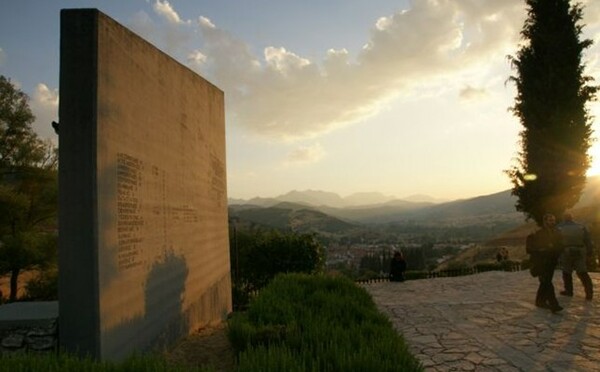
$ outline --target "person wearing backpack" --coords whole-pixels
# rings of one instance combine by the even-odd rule
[[[573,271],[576,272],[584,288],[585,292],[586,300],[591,301],[593,297],[593,286],[592,281],[588,273],[587,262],[591,262],[594,256],[594,249],[588,229],[582,224],[575,222],[571,213],[566,212],[563,217],[563,221],[557,226],[562,236],[563,244],[565,248],[560,258],[560,266],[561,266],[564,289],[560,294],[566,296],[573,296]]]
[[[526,242],[526,251],[530,256],[530,261],[531,265],[530,272],[532,276],[537,277],[539,281],[539,285],[536,296],[535,303],[537,307],[548,309],[553,313],[557,313],[563,309],[558,303],[552,281],[553,276],[558,260],[563,248],[561,235],[556,226],[556,219],[554,215],[546,213],[543,217],[543,223],[542,227],[527,237]]]

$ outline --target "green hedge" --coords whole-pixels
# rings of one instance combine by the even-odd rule
[[[276,277],[274,281],[261,291],[259,295],[251,304],[247,312],[234,314],[229,324],[229,336],[237,353],[239,371],[423,371],[422,367],[416,358],[410,354],[402,338],[393,328],[389,320],[379,312],[368,293],[347,278],[339,277],[314,276],[303,274],[287,274]]]

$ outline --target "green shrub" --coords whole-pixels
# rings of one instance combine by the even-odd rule
[[[422,367],[416,358],[410,354],[401,336],[396,333],[388,319],[378,311],[369,294],[345,277],[312,276],[301,274],[278,275],[259,295],[251,304],[247,312],[235,314],[229,324],[229,336],[238,355],[239,371],[343,371],[347,370],[406,371],[421,371]]]
[[[256,231],[252,233],[242,232],[237,232],[232,247],[231,263],[233,272],[233,295],[234,307],[238,309],[245,308],[252,297],[251,293],[261,289],[271,281],[279,273],[321,273],[324,266],[324,255],[323,248],[314,235],[304,234]]]

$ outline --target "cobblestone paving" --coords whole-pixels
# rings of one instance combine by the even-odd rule
[[[558,296],[559,301],[564,310],[554,315],[548,310],[536,308],[534,302],[538,281],[530,276],[528,271],[514,272],[501,272],[495,271],[460,277],[413,280],[402,283],[383,282],[363,285],[372,296],[379,309],[388,315],[396,328],[403,335],[411,350],[422,362],[427,371],[600,371],[600,273],[591,273],[596,293],[593,301],[586,301],[581,284],[574,275],[575,294],[573,298]],[[563,284],[558,270],[553,278],[557,294]]]

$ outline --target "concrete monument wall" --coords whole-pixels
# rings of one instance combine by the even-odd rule
[[[75,9],[61,11],[59,170],[59,269],[59,341],[64,349],[105,359],[121,359],[135,350],[147,350],[162,347],[204,325],[219,322],[231,311],[231,296],[226,185],[224,106],[223,92],[96,9]]]

